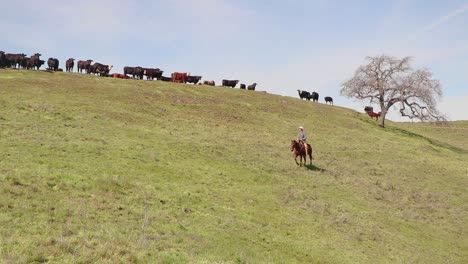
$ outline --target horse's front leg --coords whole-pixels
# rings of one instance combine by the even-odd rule
[[[297,155],[293,154],[294,158],[295,161],[298,166],[299,164],[297,161]]]

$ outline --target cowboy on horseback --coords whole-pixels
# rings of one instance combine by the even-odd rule
[[[300,166],[302,166],[302,161],[303,159],[305,164],[306,163],[306,159],[308,154],[310,160],[310,164],[312,164],[312,158],[313,160],[312,151],[312,147],[308,144],[306,143],[307,137],[306,132],[305,134],[304,129],[301,125],[299,128],[299,132],[296,139],[291,141],[291,150],[296,163]],[[300,157],[300,163],[297,162],[297,157]]]
[[[302,144],[303,144],[304,149],[307,150],[307,142],[306,144],[307,137],[306,132],[305,134],[303,126],[299,126],[299,132],[297,136],[297,141]]]

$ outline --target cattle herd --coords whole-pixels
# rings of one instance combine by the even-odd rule
[[[86,60],[80,60],[76,62],[77,72],[96,75],[104,77],[109,77],[123,79],[132,79],[143,80],[145,75],[147,80],[156,80],[179,83],[189,83],[202,85],[215,86],[215,81],[211,80],[206,80],[202,81],[202,76],[197,76],[184,72],[173,72],[170,77],[163,76],[164,71],[158,68],[146,68],[138,66],[134,67],[125,66],[122,73],[109,73],[114,66],[95,62],[90,59]],[[45,64],[44,60],[40,59],[41,53],[36,53],[30,57],[25,54],[13,54],[0,51],[0,68],[20,68],[30,70],[39,70],[41,66]],[[301,99],[305,99],[309,101],[318,102],[319,98],[319,94],[315,92],[310,93],[306,91],[297,90]],[[46,70],[51,71],[64,71],[59,66],[59,59],[50,57],[47,61],[47,66]],[[220,86],[234,88],[239,84],[239,80],[231,80],[223,79]],[[64,65],[67,72],[73,72],[75,64],[75,58],[69,58]],[[240,83],[240,89],[249,90],[256,90],[257,82],[249,85]],[[328,96],[324,98],[326,103],[333,104],[333,99]]]
[[[313,102],[318,102],[319,98],[319,94],[316,92],[312,92],[312,93],[305,91],[297,90],[299,95],[300,99],[304,99],[308,101],[313,100]],[[324,98],[327,105],[329,102],[332,106],[333,104],[333,98],[328,96]]]
[[[93,64],[93,60],[90,59],[86,60],[80,60],[76,62],[77,72],[96,75],[104,77],[110,77],[122,79],[132,79],[143,80],[145,75],[147,80],[157,80],[169,82],[184,83],[189,83],[203,85],[215,86],[215,81],[211,80],[206,80],[202,81],[202,76],[195,76],[185,72],[173,72],[170,77],[163,76],[164,71],[158,68],[130,67],[128,66],[124,67],[123,73],[110,73],[113,67],[114,66],[95,62]],[[0,68],[20,68],[30,70],[39,70],[40,67],[45,64],[45,61],[40,59],[41,54],[37,53],[28,58],[26,54],[13,54],[0,51]],[[63,71],[63,69],[59,67],[59,60],[55,58],[49,58],[47,61],[47,66],[46,70],[51,71]],[[239,81],[240,80],[230,80],[222,79],[222,87],[228,87],[235,88]],[[64,65],[67,72],[73,72],[75,64],[75,59],[69,58]],[[239,84],[241,89],[255,90],[257,83],[253,83],[252,85]]]

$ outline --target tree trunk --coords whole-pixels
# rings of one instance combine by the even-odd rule
[[[384,127],[385,117],[384,113],[382,111],[379,121],[379,126]]]
[[[381,113],[379,117],[379,126],[384,127],[385,119],[387,112],[387,108],[386,108],[384,103],[382,99],[380,103],[381,109]]]

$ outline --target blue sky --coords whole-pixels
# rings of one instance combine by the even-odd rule
[[[352,76],[365,57],[383,54],[399,57],[414,56],[413,67],[428,67],[443,84],[444,96],[438,107],[452,120],[468,120],[468,1],[336,1],[292,0],[288,1],[244,0],[156,0],[152,1],[92,0],[68,1],[51,0],[47,1],[24,0],[2,3],[2,15],[0,19],[2,30],[0,49],[6,52],[31,54],[41,52],[44,58],[58,57],[62,64],[69,56],[78,59],[92,59],[102,63],[114,65],[116,72],[122,72],[123,66],[160,67],[168,75],[174,71],[186,71],[220,83],[220,79],[238,79],[247,84],[255,82],[259,83],[258,89],[281,95],[297,97],[297,89],[320,92],[321,97],[333,96],[336,104],[361,111],[365,103],[339,96],[340,85]],[[389,118],[399,120],[398,115],[394,113]]]

